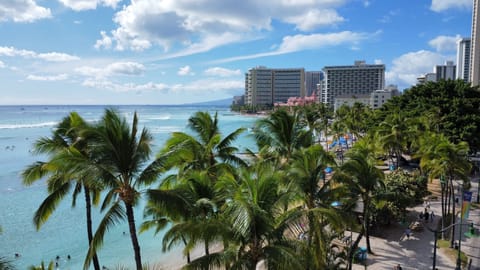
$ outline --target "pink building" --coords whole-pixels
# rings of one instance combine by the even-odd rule
[[[318,99],[315,92],[313,92],[311,96],[303,97],[292,97],[288,98],[287,103],[275,103],[274,106],[277,107],[289,107],[302,106],[310,104],[318,103]]]

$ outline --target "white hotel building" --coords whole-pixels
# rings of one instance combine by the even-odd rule
[[[328,66],[324,67],[324,81],[322,87],[321,102],[329,104],[333,107],[335,103],[335,98],[340,97],[355,97],[366,96],[379,89],[384,89],[385,85],[385,65],[381,64],[373,64],[375,65],[366,64],[365,61],[355,61],[354,65],[346,66]]]

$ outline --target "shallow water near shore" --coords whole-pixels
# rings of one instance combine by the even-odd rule
[[[85,206],[82,193],[77,199],[76,207],[71,209],[71,196],[67,197],[40,230],[36,231],[32,221],[34,212],[46,195],[46,187],[44,181],[39,181],[28,187],[22,186],[20,173],[28,165],[38,160],[43,160],[43,156],[34,156],[31,152],[32,144],[40,137],[50,135],[56,123],[73,111],[77,111],[86,121],[97,121],[104,111],[105,106],[0,106],[0,222],[3,232],[0,236],[0,256],[11,260],[18,269],[25,269],[32,265],[37,265],[43,261],[47,263],[59,256],[57,269],[82,269],[87,247],[85,220]],[[198,111],[218,112],[220,126],[223,136],[240,127],[250,128],[258,118],[231,113],[227,107],[183,106],[115,106],[131,123],[134,111],[138,112],[140,128],[144,126],[150,130],[154,137],[154,154],[158,151],[173,131],[190,132],[186,128],[188,118]],[[123,222],[108,232],[103,247],[99,253],[100,264],[113,268],[118,265],[133,267],[134,263],[133,251],[130,240],[127,223]],[[172,265],[172,259],[182,263],[181,247],[166,254],[161,253],[162,232],[154,237],[153,232],[146,232],[139,235],[143,262],[152,264],[157,263]],[[242,151],[246,148],[255,149],[253,140],[246,131],[237,141],[236,146]],[[137,228],[142,221],[144,201],[135,209]],[[94,229],[102,216],[96,208],[93,213]],[[17,259],[15,253],[20,255]]]

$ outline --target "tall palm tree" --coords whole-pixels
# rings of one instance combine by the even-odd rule
[[[257,121],[254,131],[254,135],[259,149],[266,148],[270,149],[270,152],[276,152],[280,158],[284,158],[287,162],[295,149],[297,149],[310,146],[313,142],[311,131],[305,128],[305,123],[301,121],[301,116],[298,112],[290,113],[285,110],[281,109],[270,114],[267,118],[263,118]]]
[[[74,156],[80,156],[85,159],[89,159],[88,138],[82,137],[82,132],[89,126],[79,114],[75,112],[71,112],[68,116],[64,117],[54,130],[51,137],[45,137],[36,141],[34,145],[34,153],[45,154],[49,155],[49,160],[45,162],[41,161],[36,162],[29,166],[22,172],[24,185],[30,185],[47,175],[48,195],[36,211],[33,220],[37,230],[45,223],[64,197],[73,189],[72,203],[72,207],[75,207],[77,195],[83,190],[85,199],[87,235],[90,244],[94,236],[93,235],[91,209],[92,203],[97,204],[99,200],[99,192],[100,186],[94,182],[94,175],[92,172],[92,166],[82,167],[76,166]],[[94,269],[100,270],[100,265],[96,253],[92,253],[92,258]]]
[[[367,252],[372,253],[369,236],[370,236],[370,221],[371,211],[373,207],[373,201],[377,193],[384,188],[384,182],[383,184],[384,175],[382,171],[375,167],[373,160],[369,157],[369,153],[368,149],[360,149],[363,144],[356,144],[348,154],[348,159],[339,169],[334,176],[335,181],[342,183],[350,190],[350,197],[357,200],[363,204],[362,215],[362,228],[349,253],[349,267],[351,268],[354,252],[364,234],[366,238]]]
[[[407,147],[407,141],[410,136],[408,132],[409,132],[408,119],[404,115],[399,112],[390,115],[381,123],[379,125],[377,129],[377,137],[384,150],[389,156],[392,160],[392,163],[396,165],[396,168],[398,168],[400,164],[401,155],[404,153]],[[393,161],[393,157],[395,157],[395,162]]]
[[[131,126],[127,122],[125,118],[120,116],[118,112],[112,109],[107,109],[98,125],[90,131],[92,139],[91,144],[92,154],[95,158],[95,163],[102,176],[101,181],[108,191],[101,209],[109,208],[99,225],[89,249],[88,255],[83,268],[87,269],[91,259],[96,250],[103,244],[104,235],[110,226],[126,218],[128,222],[130,236],[134,252],[135,261],[137,270],[142,270],[140,246],[138,242],[134,212],[134,207],[139,201],[141,194],[141,189],[152,184],[163,171],[163,159],[158,158],[151,161],[151,155],[152,137],[149,131],[144,127],[139,134],[138,127],[138,118],[135,112]]]
[[[218,125],[218,116],[216,112],[212,117],[208,112],[198,112],[188,119],[188,127],[194,134],[190,134],[182,132],[174,132],[171,137],[167,140],[165,146],[161,152],[164,155],[168,154],[170,161],[170,166],[175,167],[183,167],[183,170],[192,169],[200,170],[208,168],[213,168],[216,163],[221,162],[234,165],[245,165],[244,160],[235,155],[239,149],[232,145],[234,142],[245,130],[244,128],[239,128],[234,131],[223,138]]]
[[[356,138],[361,138],[367,134],[368,128],[368,123],[369,119],[371,119],[373,111],[368,106],[364,104],[359,102],[355,102],[352,107],[348,108],[345,119],[345,124],[347,128],[349,133],[353,134]]]
[[[210,253],[209,245],[222,234],[217,230],[222,227],[217,225],[216,213],[223,203],[216,198],[214,192],[214,185],[217,181],[218,177],[226,171],[233,173],[235,166],[246,166],[245,162],[236,155],[238,149],[232,144],[245,129],[239,128],[223,137],[220,131],[217,112],[213,116],[207,112],[197,112],[188,119],[188,127],[192,133],[176,132],[167,140],[164,148],[160,151],[159,156],[163,156],[166,161],[165,166],[169,169],[173,168],[175,173],[165,179],[160,188],[148,190],[149,202],[147,209],[148,213],[153,219],[166,218],[173,224],[164,237],[164,249],[170,248],[177,243],[185,244],[185,251],[188,260],[190,250],[199,242],[204,241],[206,255]],[[173,212],[171,210],[172,206],[171,195],[175,192],[177,203]],[[144,223],[146,229],[149,223]]]
[[[329,249],[331,242],[329,230],[339,229],[341,224],[341,217],[332,206],[335,196],[336,189],[325,182],[325,169],[329,166],[334,166],[335,162],[334,157],[324,150],[322,146],[318,145],[313,146],[295,151],[291,159],[291,164],[288,169],[288,184],[295,195],[294,199],[301,203],[303,207],[297,208],[300,213],[298,221],[301,226],[306,219],[307,223],[307,246],[305,254],[308,259],[306,261],[305,269],[326,269],[329,264]]]
[[[285,220],[285,202],[286,194],[280,192],[280,179],[282,174],[267,163],[240,169],[239,178],[229,176],[222,177],[218,185],[229,188],[221,188],[219,191],[225,194],[228,198],[221,213],[231,231],[230,246],[222,251],[205,256],[195,260],[185,268],[190,269],[201,269],[205,266],[203,262],[208,261],[212,265],[221,263],[228,269],[254,269],[263,260],[269,269],[298,269],[302,268],[295,251],[293,243],[287,239],[284,233],[287,227]]]
[[[190,263],[189,251],[198,243],[203,241],[206,255],[210,253],[209,247],[215,240],[221,240],[223,227],[218,221],[218,208],[222,201],[216,194],[214,187],[214,182],[207,170],[203,171],[190,171],[182,177],[178,183],[171,188],[167,185],[161,185],[159,189],[152,189],[148,191],[149,202],[146,209],[146,214],[154,218],[142,224],[142,228],[147,229],[154,226],[158,231],[159,226],[164,226],[162,220],[167,220],[174,225],[165,233],[163,240],[163,249],[168,250],[178,243],[183,243],[185,246],[184,252],[187,256],[187,262]]]
[[[418,155],[421,157],[420,162],[420,167],[427,172],[428,172],[431,178],[439,178],[446,177],[447,183],[451,192],[452,201],[454,197],[454,192],[453,183],[454,179],[458,179],[463,180],[465,185],[469,180],[468,176],[471,170],[471,164],[468,159],[469,145],[465,142],[460,142],[456,144],[449,141],[444,135],[440,134],[441,135],[431,135],[429,140],[420,148]],[[447,197],[446,195],[443,201],[442,199],[442,209],[449,208],[447,202]],[[452,204],[453,211],[451,223],[455,223],[455,203]],[[451,244],[453,247],[454,239],[454,228],[453,226]],[[444,196],[442,187],[442,196]]]

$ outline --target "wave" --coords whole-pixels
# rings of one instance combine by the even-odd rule
[[[151,120],[167,120],[171,119],[171,115],[169,114],[165,115],[163,115],[150,117],[146,117],[146,119]]]
[[[183,129],[182,127],[178,126],[165,126],[161,127],[151,127],[149,128],[150,132],[154,134],[163,133],[169,133],[173,132],[182,131]]]
[[[0,129],[13,129],[30,128],[46,127],[53,126],[54,126],[58,123],[56,122],[42,122],[44,123],[28,124],[0,124]]]

